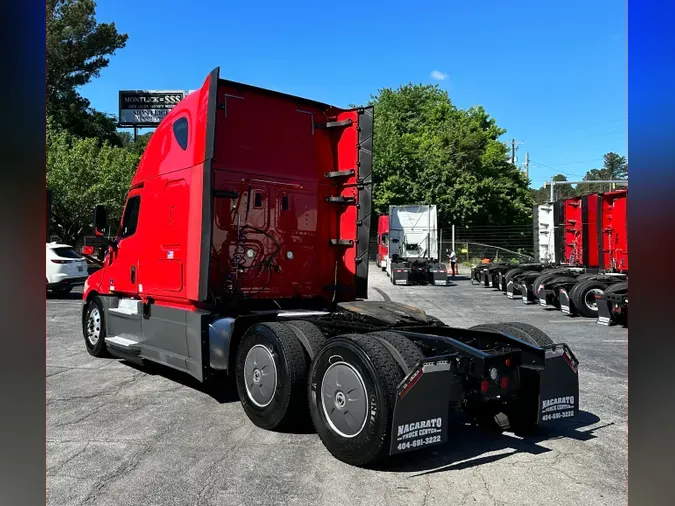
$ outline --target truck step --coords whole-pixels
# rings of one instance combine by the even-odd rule
[[[106,344],[111,345],[117,347],[126,351],[133,351],[137,350],[138,342],[130,339],[118,336],[110,336],[105,338]]]
[[[354,204],[357,200],[353,197],[333,196],[329,196],[331,197],[325,197],[325,201],[329,203],[340,204]]]
[[[337,239],[331,239],[329,243],[333,246],[345,246],[349,247],[354,245],[355,240]]]
[[[315,123],[314,126],[316,128],[325,129],[341,127],[346,127],[352,125],[353,121],[351,119],[347,119],[342,121],[334,121],[323,123]]]
[[[330,172],[323,173],[325,178],[330,178],[349,177],[354,175],[356,170],[352,169],[347,169],[349,170],[341,170]]]

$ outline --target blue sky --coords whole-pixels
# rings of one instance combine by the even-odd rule
[[[341,106],[364,103],[379,89],[409,83],[436,83],[448,91],[456,107],[483,106],[507,132],[503,140],[521,140],[517,156],[521,163],[529,151],[532,187],[539,187],[555,173],[565,173],[569,179],[581,179],[588,169],[602,166],[602,155],[610,150],[625,156],[627,149],[627,19],[625,2],[606,0],[554,2],[544,1],[461,1],[455,0],[414,2],[384,1],[297,2],[185,0],[98,0],[97,19],[101,22],[115,21],[119,31],[129,34],[127,46],[116,53],[98,78],[81,90],[98,110],[117,114],[119,89],[196,89],[214,67],[221,66],[221,77],[303,96]]]

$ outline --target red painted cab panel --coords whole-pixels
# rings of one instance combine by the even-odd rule
[[[216,68],[197,91],[190,94],[169,113],[152,136],[132,182],[117,247],[107,260],[105,267],[90,277],[89,285],[99,291],[152,299],[178,305],[201,305],[228,298],[353,300],[366,297],[372,156],[372,108],[346,110],[305,99],[220,79]],[[131,234],[125,221],[136,218]]]
[[[579,266],[583,265],[583,231],[582,202],[581,198],[575,198],[564,199],[564,230],[563,234],[564,242],[564,262],[570,265]]]
[[[377,256],[377,263],[381,265],[384,263],[388,255],[388,246],[389,224],[389,216],[385,215],[379,217],[378,221],[377,244],[378,249]]]
[[[601,251],[603,258],[604,269],[619,272],[628,272],[628,245],[627,222],[627,190],[621,190],[606,193],[601,196],[602,202],[602,228],[601,232],[602,240],[602,247]]]

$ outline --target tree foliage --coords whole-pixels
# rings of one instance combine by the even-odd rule
[[[626,158],[610,151],[603,156],[604,164],[603,168],[589,170],[584,177],[584,181],[611,180],[626,180],[628,170]],[[609,184],[603,183],[578,184],[573,189],[572,185],[556,185],[554,191],[554,200],[563,199],[587,194],[607,192],[612,186]],[[536,190],[532,190],[532,196],[539,205],[550,201],[550,187],[543,187]],[[561,174],[558,174],[551,179],[557,181],[567,181],[567,177]]]
[[[47,104],[48,114],[53,120],[53,127],[66,130],[74,135],[85,138],[96,138],[116,145],[120,144],[116,129],[116,122],[114,117],[92,109],[88,100],[79,94],[78,89],[100,75],[100,71],[109,65],[109,56],[125,46],[128,36],[118,33],[114,23],[97,23],[95,16],[96,3],[92,0],[47,0]]]
[[[47,186],[53,192],[52,229],[63,241],[72,244],[84,235],[91,232],[93,207],[97,204],[103,204],[108,207],[111,224],[119,221],[124,200],[140,156],[129,149],[112,146],[106,142],[101,143],[95,138],[84,139],[75,137],[64,131],[54,130],[48,131],[47,172]]]
[[[599,169],[592,169],[585,175],[584,180],[590,181],[605,180],[623,180],[627,179],[627,172],[628,170],[626,158],[613,152],[609,152],[604,155],[603,160],[603,168]],[[606,191],[612,186],[608,184],[599,183],[597,184],[587,184],[583,185],[585,193],[594,193]]]
[[[383,89],[370,101],[375,108],[374,165],[375,184],[373,202],[377,213],[386,213],[389,205],[416,204],[434,204],[438,206],[440,224],[454,224],[460,226],[487,224],[498,225],[528,222],[534,202],[527,188],[527,182],[523,173],[508,161],[508,147],[498,140],[504,132],[481,106],[466,110],[458,109],[452,103],[447,93],[437,86],[408,84],[397,89]]]

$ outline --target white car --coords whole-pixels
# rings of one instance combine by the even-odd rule
[[[71,246],[52,242],[46,244],[46,277],[47,289],[56,294],[66,294],[70,292],[74,286],[83,285],[88,276],[88,266],[86,260],[76,251]]]

